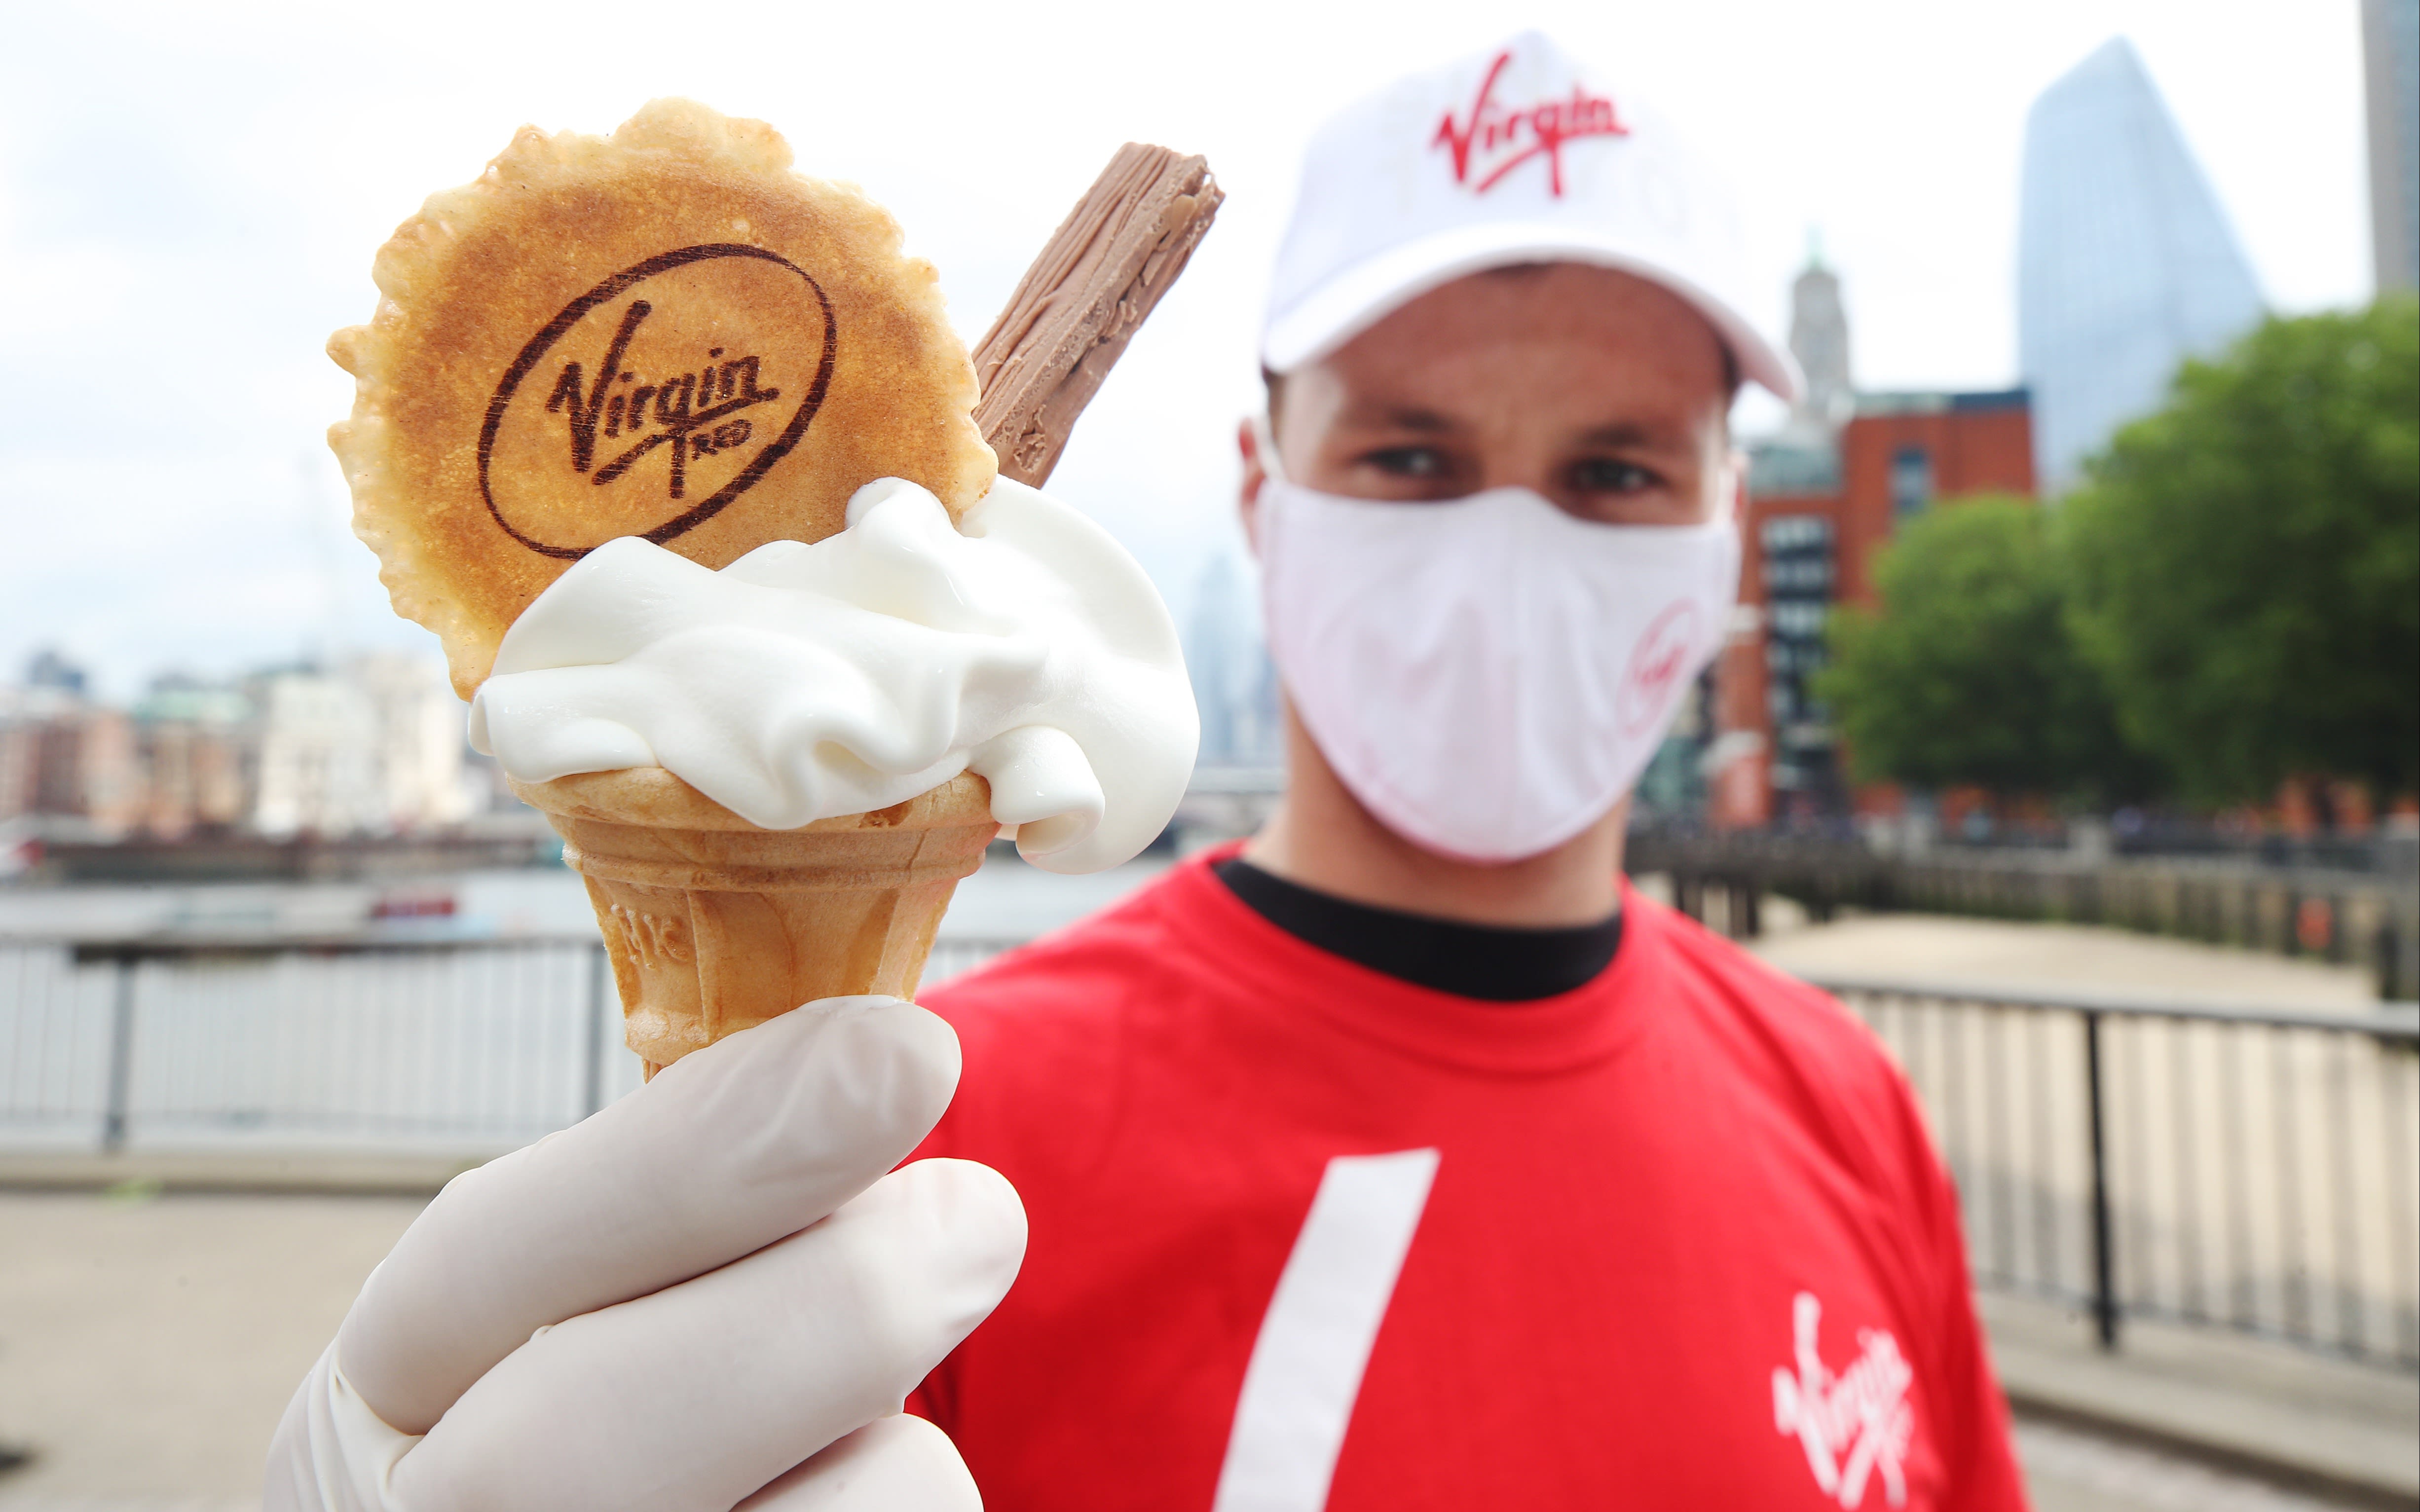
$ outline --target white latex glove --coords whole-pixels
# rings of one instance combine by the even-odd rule
[[[451,1181],[377,1269],[288,1410],[271,1448],[268,1512],[974,1512],[981,1499],[945,1435],[899,1411],[905,1396],[997,1304],[1016,1273],[1026,1242],[1023,1209],[1004,1178],[974,1163],[932,1159],[892,1171],[940,1118],[961,1070],[955,1034],[932,1013],[892,998],[819,1001],[693,1054],[594,1118]]]

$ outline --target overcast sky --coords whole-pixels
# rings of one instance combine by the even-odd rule
[[[2113,34],[2133,39],[2240,234],[2273,305],[2293,312],[2369,297],[2357,0],[2030,0],[2024,5],[1870,0],[1485,6],[1320,4],[844,6],[811,0],[684,7],[600,3],[121,4],[11,7],[0,86],[0,681],[38,645],[57,644],[124,696],[163,666],[221,674],[312,648],[433,645],[389,613],[322,437],[351,392],[321,349],[330,330],[370,316],[372,252],[428,192],[472,178],[522,122],[602,132],[652,95],[679,94],[777,126],[808,173],[859,181],[903,220],[912,249],[936,261],[961,331],[978,336],[1033,252],[1120,141],[1139,138],[1206,154],[1230,196],[1217,228],[1086,416],[1052,486],[1126,540],[1183,615],[1208,558],[1233,548],[1232,429],[1256,393],[1253,335],[1302,141],[1321,116],[1388,77],[1493,43],[1513,24],[1540,24],[1681,122],[1737,184],[1776,331],[1812,226],[1846,283],[1856,378],[1866,387],[1994,386],[2014,382],[2013,250],[2023,116],[2035,94]]]

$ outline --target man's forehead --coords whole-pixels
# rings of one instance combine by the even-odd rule
[[[1349,379],[1340,378],[1343,393],[1331,422],[1332,429],[1444,439],[1478,434],[1501,418],[1505,396],[1482,391],[1414,399],[1387,388],[1356,392]],[[1699,443],[1704,410],[1681,393],[1668,392],[1668,404],[1641,403],[1637,394],[1592,405],[1577,394],[1565,412],[1549,417],[1569,443],[1609,448],[1691,448]]]
[[[1329,406],[1366,402],[1423,409],[1470,384],[1527,383],[1537,374],[1556,373],[1587,387],[1658,391],[1632,394],[1624,409],[1670,408],[1692,415],[1710,398],[1727,409],[1740,381],[1737,361],[1714,327],[1696,308],[1652,282],[1611,269],[1575,262],[1519,264],[1466,274],[1404,303],[1334,350],[1295,370],[1306,392],[1326,391]],[[1281,389],[1280,375],[1270,375],[1273,400]]]
[[[1724,340],[1704,314],[1660,284],[1614,268],[1570,261],[1523,263],[1478,270],[1446,281],[1389,312],[1339,349],[1346,350],[1368,340],[1384,344],[1406,336],[1434,336],[1460,326],[1481,339],[1511,340],[1535,335],[1560,341],[1581,332],[1603,336],[1633,335],[1719,350]]]
[[[1609,403],[1607,423],[1667,412],[1693,416],[1709,399],[1728,406],[1738,374],[1720,337],[1696,311],[1660,290],[1605,270],[1576,270],[1603,280],[1525,267],[1509,278],[1481,272],[1414,301],[1295,375],[1306,391],[1326,393],[1326,406],[1357,422],[1389,422],[1410,429],[1440,429],[1464,412],[1498,408],[1508,400],[1547,404],[1566,415]],[[1508,300],[1503,290],[1528,285]]]

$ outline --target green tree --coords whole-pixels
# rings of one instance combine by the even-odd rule
[[[1854,776],[1933,787],[1973,784],[2001,793],[2106,798],[2139,795],[2151,776],[2141,760],[2123,748],[2102,682],[2075,645],[2067,625],[2065,576],[2051,515],[2023,499],[1986,496],[1946,503],[1906,523],[1874,565],[1881,609],[1839,608],[1828,622],[1830,663],[1816,684],[1847,744]]]
[[[2072,621],[2086,652],[2104,672],[2129,738],[2172,765],[2189,795],[2211,802],[2263,798],[2292,774],[2366,780],[2383,796],[2420,786],[2420,302],[2402,295],[2361,312],[2268,320],[2216,363],[2188,363],[2178,375],[2167,409],[2121,431],[2063,509],[2074,578]]]

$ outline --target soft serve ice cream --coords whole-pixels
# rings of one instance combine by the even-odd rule
[[[848,502],[845,529],[816,542],[773,541],[716,572],[634,536],[595,548],[536,597],[511,625],[471,710],[472,743],[520,781],[659,765],[753,825],[774,830],[893,806],[970,771],[987,779],[993,818],[1014,828],[1021,854],[1042,868],[1069,873],[1099,870],[1133,856],[1166,826],[1187,781],[1199,738],[1198,717],[1171,618],[1140,568],[1108,533],[1064,503],[1003,478],[954,525],[934,494],[895,477],[866,485]]]
[[[801,175],[772,128],[665,99],[603,137],[524,129],[473,182],[434,195],[379,251],[375,317],[332,337],[330,352],[356,380],[352,415],[330,432],[393,604],[442,639],[455,689],[473,701],[473,737],[554,829],[596,911],[633,1049],[651,1072],[811,1001],[872,994],[913,996],[956,885],[975,872],[1004,824],[1039,865],[1071,872],[1113,865],[1148,844],[1171,818],[1189,772],[1198,726],[1169,617],[1133,561],[1083,517],[1038,494],[1078,414],[1209,224],[1220,198],[1201,160],[1131,144],[1121,151],[1032,268],[974,360],[950,319],[933,266],[908,254],[898,222],[855,188]]]

